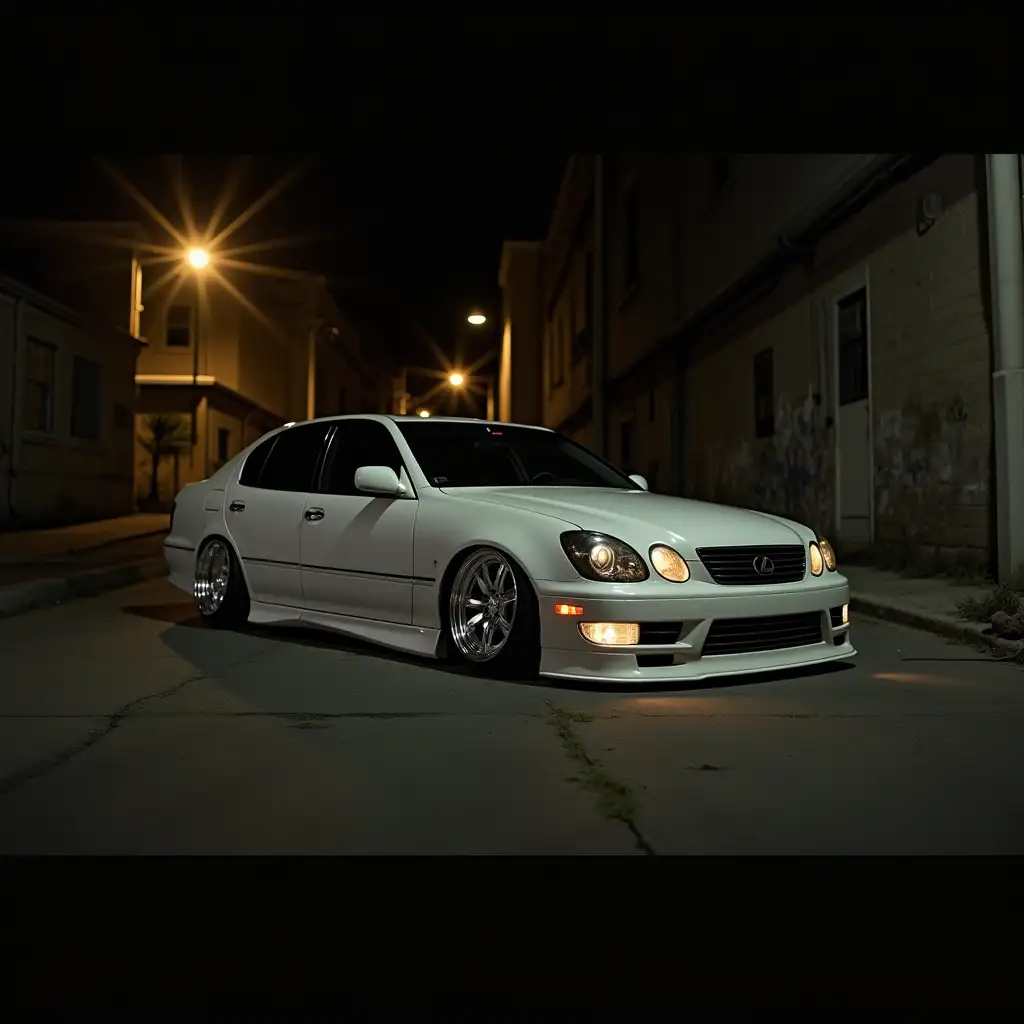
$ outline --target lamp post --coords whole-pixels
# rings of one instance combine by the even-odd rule
[[[456,371],[449,374],[448,381],[449,385],[456,390],[463,388],[469,383],[483,383],[486,388],[486,419],[493,421],[495,417],[495,411],[494,407],[495,401],[493,376],[489,375],[480,375],[469,377],[460,372]]]
[[[193,402],[191,441],[193,450],[198,442],[198,413],[199,401],[197,391],[197,382],[199,366],[199,343],[201,318],[200,299],[200,291],[198,273],[208,267],[210,262],[209,253],[204,248],[193,247],[185,255],[185,261],[196,273],[195,281],[196,295],[192,341],[193,349],[193,373],[192,378]]]

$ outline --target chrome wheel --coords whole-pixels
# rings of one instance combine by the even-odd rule
[[[214,615],[221,607],[227,594],[231,567],[231,557],[226,543],[219,540],[211,540],[201,551],[197,560],[194,581],[194,597],[200,613],[205,616]]]
[[[504,648],[512,631],[517,605],[517,585],[511,565],[501,553],[492,549],[485,549],[471,554],[460,568],[453,582],[449,605],[452,638],[459,651],[467,660],[477,663],[489,662],[499,655]]]

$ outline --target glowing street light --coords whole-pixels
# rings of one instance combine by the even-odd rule
[[[452,387],[457,388],[461,387],[465,381],[464,374],[457,372],[451,372],[448,377],[448,382]]]
[[[205,249],[199,248],[193,248],[188,251],[186,258],[189,264],[196,269],[204,269],[209,265],[210,261],[209,253]]]
[[[486,316],[480,313],[472,313],[467,318],[468,322],[473,325],[481,325],[487,322]]]
[[[422,418],[429,418],[431,414],[429,410],[425,409],[419,409],[418,416]]]

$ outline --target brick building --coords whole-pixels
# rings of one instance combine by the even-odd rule
[[[625,470],[647,474],[655,489],[786,514],[824,531],[846,550],[886,544],[988,564],[1000,547],[1003,572],[1024,559],[1016,516],[1024,523],[1024,437],[1018,280],[997,303],[1003,341],[994,352],[990,248],[996,236],[1008,239],[1000,257],[1009,276],[1019,275],[1019,222],[1015,249],[1011,189],[1003,189],[1010,210],[990,232],[989,173],[982,155],[716,155],[574,157],[568,166],[543,248],[543,340],[534,378],[542,381],[543,422],[598,445]],[[603,430],[595,430],[595,381]]]

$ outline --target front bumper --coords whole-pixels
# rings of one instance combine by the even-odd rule
[[[817,580],[761,587],[726,587],[694,581],[679,585],[666,585],[687,593],[668,596],[662,583],[654,581],[628,587],[582,581],[568,585],[563,582],[536,581],[540,606],[542,676],[593,682],[635,683],[684,682],[807,667],[850,658],[857,653],[849,641],[849,624],[833,623],[832,610],[849,604],[849,586],[843,577],[834,575]],[[782,616],[798,616],[811,623],[811,633],[799,645],[731,653],[703,654],[714,623],[742,619],[769,620]],[[619,647],[592,644],[580,634],[580,622],[681,623],[676,641]],[[583,616],[565,616],[554,613],[557,603],[583,607]],[[813,613],[817,613],[820,630],[813,630]],[[750,636],[750,626],[740,631]]]

